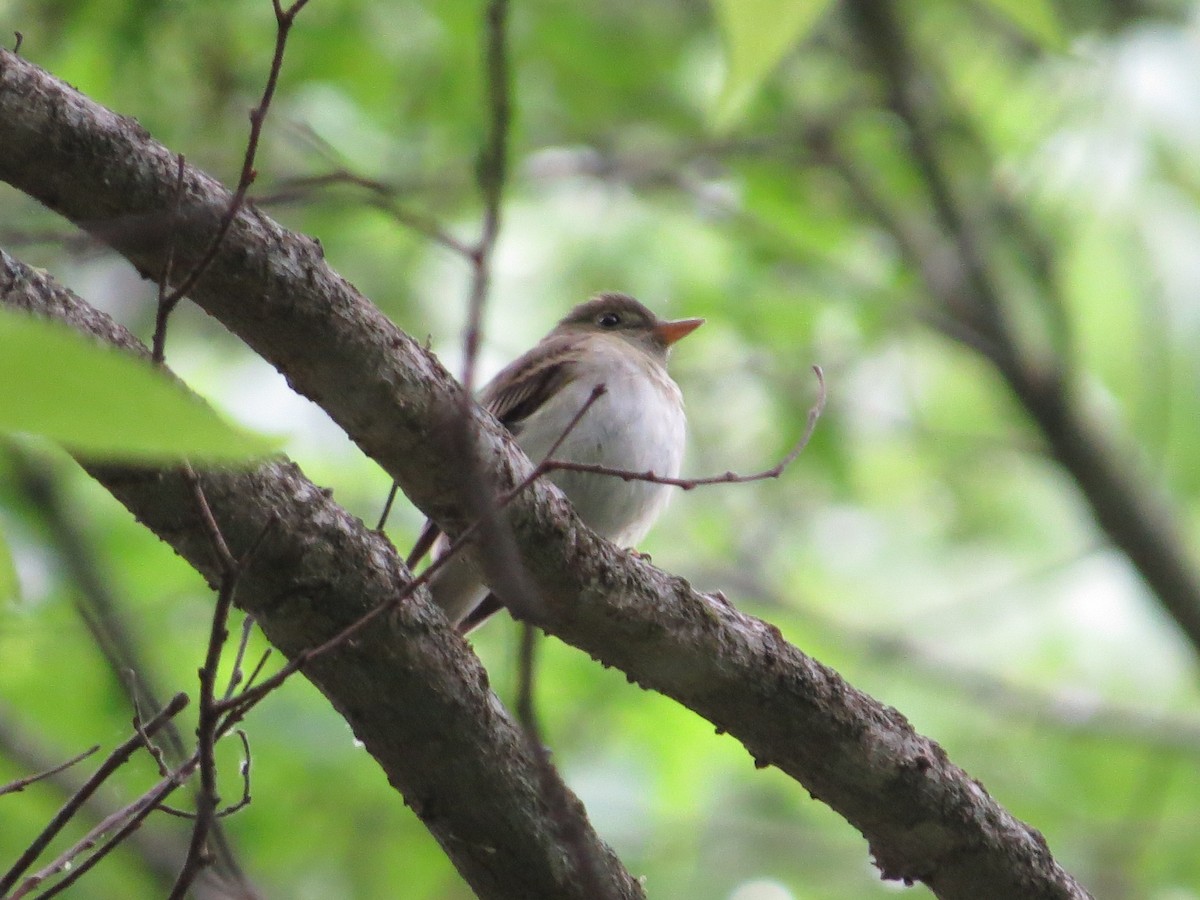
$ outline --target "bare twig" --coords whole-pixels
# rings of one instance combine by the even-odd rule
[[[464,369],[462,381],[465,395],[469,397],[473,389],[476,360],[481,336],[481,322],[490,282],[490,264],[500,226],[502,194],[507,174],[507,146],[510,115],[509,80],[506,34],[508,0],[490,0],[485,13],[485,75],[487,87],[488,126],[486,139],[479,158],[477,178],[484,205],[480,238],[470,252],[473,267],[467,323],[464,333]]]
[[[72,866],[70,874],[35,899],[47,900],[70,887],[114,849],[126,840],[159,805],[171,793],[189,778],[197,763],[194,758],[187,761],[159,783],[155,788],[96,827],[82,840],[63,854],[50,866],[27,879],[17,891],[12,894],[11,900],[19,900],[51,876],[67,868],[77,856],[94,846],[100,835],[118,821],[125,820],[125,824],[94,853],[77,866]]]
[[[244,617],[241,629],[241,635],[237,649],[231,674],[223,699],[228,700],[243,680],[243,664],[248,645],[255,623],[254,618],[248,614]]]
[[[214,608],[204,664],[199,671],[199,709],[197,729],[197,755],[200,774],[200,788],[197,794],[195,822],[187,855],[170,895],[170,900],[181,900],[202,868],[212,860],[206,842],[217,816],[218,797],[215,746],[222,734],[220,730],[221,710],[216,695],[216,681],[221,658],[228,635],[228,619],[241,573],[275,520],[271,519],[240,561],[234,558],[216,521],[196,473],[187,465],[183,475],[191,488],[196,505],[218,562],[217,568],[221,574],[217,600]],[[232,678],[228,691],[234,690]]]
[[[89,749],[82,752],[62,763],[42,772],[21,778],[0,786],[0,796],[21,791],[30,785],[54,775],[67,769],[97,752],[100,745],[95,745]]]
[[[263,126],[277,87],[285,53],[288,36],[297,16],[309,0],[298,0],[285,10],[278,0],[271,0],[277,23],[274,52],[267,81],[259,103],[249,114],[251,127],[238,184],[218,224],[212,239],[204,253],[185,279],[168,294],[159,298],[159,309],[165,331],[165,319],[183,297],[189,293],[213,262],[233,222],[244,205],[248,191],[257,176],[254,166]]]
[[[241,766],[241,772],[243,780],[243,791],[241,799],[234,804],[224,808],[217,813],[218,818],[226,817],[249,805],[251,798],[251,778],[252,756],[246,732],[240,729],[235,730],[243,748],[243,760]]]
[[[342,165],[333,171],[322,175],[290,179],[282,182],[282,190],[268,195],[255,195],[254,202],[265,205],[290,201],[309,189],[341,184],[357,187],[366,192],[371,207],[387,214],[396,222],[460,256],[470,259],[475,254],[473,247],[456,237],[431,217],[414,211],[403,206],[396,200],[400,190],[394,185],[354,173]]]
[[[399,491],[399,485],[393,481],[377,524],[375,528],[376,532],[382,532],[385,528],[392,508]]]
[[[127,761],[132,754],[143,744],[144,735],[152,736],[187,705],[188,697],[180,692],[154,717],[114,750],[110,754],[92,776],[71,796],[13,865],[0,879],[0,896],[11,890],[21,876],[72,818],[82,805],[108,777]]]
[[[183,154],[178,154],[177,160],[176,189],[170,219],[170,231],[164,264],[157,283],[156,321],[152,341],[151,359],[160,366],[165,362],[165,344],[168,319],[183,295],[181,293],[167,291],[173,274],[179,214],[184,190],[184,177],[186,169],[186,162]]]
[[[268,647],[263,653],[255,667],[246,681],[244,690],[250,689],[255,683],[273,652],[273,648]]]
[[[243,790],[241,798],[235,803],[221,809],[213,814],[213,818],[220,819],[231,815],[250,804],[250,781],[251,757],[248,738],[244,730],[234,729],[243,746],[244,757],[241,767],[241,772],[243,780]],[[157,809],[175,817],[195,821],[199,818],[198,814],[170,806],[164,803],[160,803]]]
[[[164,777],[169,773],[169,767],[166,763],[163,752],[146,732],[143,726],[141,711],[135,699],[133,725],[141,739],[144,747],[155,761],[160,775]]]
[[[795,460],[808,444],[826,404],[826,388],[823,371],[815,364],[812,368],[818,380],[818,398],[808,412],[806,426],[800,438],[787,455],[772,467],[752,474],[740,474],[728,471],[720,475],[698,478],[667,477],[658,475],[652,471],[639,472],[613,468],[601,465],[552,459],[553,450],[545,463],[540,467],[544,472],[559,471],[575,471],[609,476],[628,481],[642,481],[678,487],[687,492],[701,486],[721,484],[739,484],[778,478]]]

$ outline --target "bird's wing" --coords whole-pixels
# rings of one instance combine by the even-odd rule
[[[519,358],[499,373],[483,390],[480,397],[480,403],[515,436],[520,434],[524,421],[561,388],[575,377],[577,357],[573,341],[551,338]]]
[[[575,376],[576,355],[573,351],[574,343],[564,339],[550,338],[520,357],[500,372],[481,390],[480,403],[515,436],[519,435],[524,421],[558,390]],[[406,561],[410,569],[428,553],[441,532],[431,520],[427,520]]]

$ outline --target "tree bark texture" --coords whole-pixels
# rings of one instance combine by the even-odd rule
[[[925,883],[942,898],[1079,898],[1088,894],[1055,862],[1039,832],[1013,818],[932,741],[916,733],[901,714],[865,695],[785,641],[777,629],[596,537],[579,522],[566,500],[551,486],[539,482],[516,498],[506,512],[526,567],[541,596],[529,615],[534,624],[695,711],[742,742],[758,765],[777,765],[865,834],[883,877]],[[289,233],[253,208],[242,211],[190,298],[285,374],[295,389],[320,404],[357,444],[395,478],[409,499],[453,536],[472,518],[445,424],[461,417],[461,391],[437,361],[326,265],[315,241]],[[113,246],[150,278],[163,268],[177,188],[176,159],[137,125],[92,103],[27,62],[6,53],[0,55],[0,177]],[[311,577],[333,589],[348,578],[404,579],[368,553],[360,563],[377,567],[360,576],[345,570],[339,552],[348,518],[314,489],[274,485],[290,468],[280,465],[262,490],[266,509],[279,504],[290,519],[329,521],[341,537],[319,550],[325,538],[301,529],[285,558],[299,564],[308,552],[333,569],[312,571]],[[182,212],[175,227],[175,272],[186,273],[199,256],[230,193],[210,177],[186,168]],[[444,621],[419,602],[398,611],[396,634],[372,637],[321,667],[361,667],[370,672],[425,663],[398,660],[395,641],[414,637],[444,647]],[[499,491],[518,483],[531,467],[502,428],[478,409],[472,409],[482,468]],[[148,473],[130,490],[163,494],[172,510],[160,534],[174,542],[180,499],[171,484],[149,485],[164,476]],[[289,617],[328,616],[334,597],[317,602],[302,590],[289,604]],[[444,715],[496,716],[483,697],[446,707]],[[446,665],[467,665],[464,681],[484,679],[475,661],[463,662],[463,653]],[[358,693],[363,720],[387,715]],[[225,525],[243,540],[262,525],[261,517],[252,525]],[[476,764],[485,781],[493,762],[482,756]],[[352,673],[367,691],[375,681]]]

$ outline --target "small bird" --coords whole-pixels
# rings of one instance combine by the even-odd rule
[[[686,428],[682,394],[665,369],[671,346],[704,323],[702,317],[664,321],[632,297],[619,293],[603,293],[575,307],[533,348],[501,371],[481,392],[480,403],[509,429],[534,464],[541,462],[560,437],[555,459],[673,478],[679,475],[685,444]],[[620,545],[632,546],[644,537],[668,501],[671,489],[667,485],[600,474],[558,470],[546,476],[570,499],[583,522],[600,535]],[[429,582],[433,598],[462,632],[469,631],[501,607],[465,561],[451,559]],[[606,389],[568,433],[567,429],[599,384]],[[433,543],[435,559],[447,552],[449,543],[443,534]],[[428,523],[417,547],[432,540],[437,528]]]

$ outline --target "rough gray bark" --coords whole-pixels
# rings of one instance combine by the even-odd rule
[[[520,496],[508,510],[524,564],[542,595],[533,623],[694,710],[741,741],[760,765],[777,765],[865,834],[883,877],[924,882],[942,898],[1079,898],[1088,894],[1055,862],[1039,833],[1013,818],[931,741],[915,733],[902,715],[866,696],[783,640],[778,631],[597,538],[579,523],[561,494],[540,483]],[[323,263],[318,246],[251,210],[240,213],[213,266],[192,292],[192,299],[286,374],[294,388],[322,405],[356,443],[391,474],[412,501],[453,535],[469,520],[455,456],[437,423],[453,420],[460,403],[457,387],[436,361]],[[24,61],[0,54],[0,177],[106,240],[145,273],[155,274],[163,263],[163,233],[175,193],[175,158],[133,123],[102,109]],[[187,216],[177,229],[177,272],[186,272],[229,194],[209,177],[189,169],[185,176]],[[501,490],[528,473],[530,465],[495,422],[475,410],[483,465]]]
[[[523,733],[488,687],[486,671],[421,590],[337,649],[310,662],[303,671],[341,713],[474,890],[482,898],[640,898],[644,892],[588,824],[581,804],[560,784],[553,784],[555,804],[542,788],[557,776],[537,759]],[[200,474],[205,496],[234,554],[245,553],[271,525],[239,582],[237,601],[254,617],[269,640],[289,657],[325,642],[373,608],[391,600],[407,586],[411,576],[389,542],[342,509],[288,461],[276,461],[247,472],[213,471]],[[221,574],[191,490],[178,471],[91,464],[84,460],[86,469],[137,517],[215,585]],[[0,305],[54,319],[148,359],[148,350],[107,316],[0,250]]]

